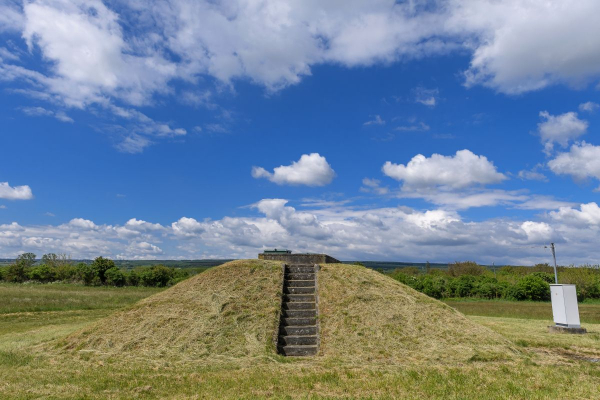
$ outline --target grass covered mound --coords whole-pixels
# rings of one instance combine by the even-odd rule
[[[232,261],[189,279],[169,289],[149,297],[90,326],[69,336],[60,342],[60,347],[83,354],[95,354],[103,356],[133,357],[154,360],[164,359],[195,360],[207,363],[256,359],[284,360],[276,356],[273,340],[278,329],[281,294],[282,270],[280,263],[260,260]],[[516,354],[509,342],[498,334],[473,322],[454,309],[382,274],[360,266],[337,264],[325,264],[318,274],[320,349],[317,357],[288,359],[305,364],[407,365],[417,363],[461,363],[471,361],[511,360]]]
[[[443,303],[418,292],[378,272],[361,266],[337,264],[327,264],[322,266],[318,276],[320,327],[320,356],[335,358],[344,363],[409,364],[425,362],[458,363],[475,361],[511,360],[517,354],[511,343],[500,335],[468,319],[462,314]]]
[[[273,335],[277,328],[280,302],[282,271],[280,263],[256,260],[230,262],[214,268],[180,283],[169,289],[140,301],[130,308],[116,313],[83,330],[69,336],[61,344],[66,349],[110,355],[124,355],[154,359],[173,356],[184,359],[239,358],[265,355],[269,349],[274,354]]]

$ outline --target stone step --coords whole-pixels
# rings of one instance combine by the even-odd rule
[[[308,336],[293,336],[279,336],[279,345],[284,346],[293,345],[291,346],[300,345],[316,345],[318,339],[316,335]]]
[[[293,273],[286,273],[285,275],[285,279],[288,280],[311,280],[314,282],[315,278],[315,274],[313,273],[297,273],[291,272]]]
[[[284,282],[284,286],[291,287],[307,287],[316,285],[314,280],[288,280]]]
[[[304,310],[300,309],[302,310],[283,310],[282,314],[284,318],[316,318],[316,309],[310,309]]]
[[[316,325],[316,317],[300,318],[294,318],[282,317],[281,320],[281,324],[284,326],[312,326]]]
[[[317,268],[311,264],[293,264],[285,266],[283,287],[282,312],[279,325],[278,348],[278,353],[287,356],[310,356],[318,353],[318,334],[316,300],[316,276]]]
[[[286,268],[286,272],[293,273],[312,273],[316,272],[314,266],[310,265],[295,265],[291,266],[287,266]]]
[[[281,346],[279,349],[280,354],[287,356],[308,356],[317,354],[318,349],[316,345],[312,345],[310,346]]]
[[[313,302],[284,302],[282,305],[282,309],[285,310],[315,310],[316,308],[316,304],[313,300]]]
[[[284,302],[313,302],[313,304],[316,300],[314,294],[285,294],[284,297]]]
[[[279,334],[283,336],[296,336],[317,335],[317,326],[280,326]]]
[[[315,292],[315,286],[312,286],[308,287],[287,287],[284,289],[284,293],[289,294],[314,294]]]

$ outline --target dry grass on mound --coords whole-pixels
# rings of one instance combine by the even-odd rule
[[[215,268],[141,301],[132,307],[114,314],[83,330],[71,335],[59,343],[60,347],[81,354],[96,354],[104,357],[117,356],[121,359],[132,357],[148,360],[185,360],[207,363],[231,361],[240,366],[260,360],[284,361],[275,354],[273,338],[278,328],[282,272],[281,263],[257,260],[231,262]],[[430,298],[386,276],[364,267],[338,264],[325,264],[318,275],[320,323],[320,351],[317,357],[286,359],[294,363],[309,365],[404,365],[416,363],[453,364],[475,361],[513,360],[518,352],[512,348],[510,342],[491,330],[475,323],[445,304]]]
[[[132,307],[114,314],[83,330],[69,336],[59,344],[65,349],[109,355],[133,356],[151,359],[176,357],[180,359],[223,359],[264,356],[269,348],[274,352],[272,340],[277,327],[280,303],[282,271],[280,263],[256,260],[230,262],[193,277],[165,291],[142,300]]]
[[[354,363],[396,364],[400,365],[424,362],[458,363],[472,361],[512,360],[517,353],[510,342],[498,334],[468,319],[462,314],[441,302],[433,299],[375,271],[360,266],[336,264],[325,264],[318,275],[321,344],[320,355]]]

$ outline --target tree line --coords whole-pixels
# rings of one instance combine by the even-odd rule
[[[495,269],[491,269],[470,261],[450,263],[447,271],[428,267],[424,272],[415,267],[406,267],[397,269],[386,273],[391,277],[417,290],[437,299],[446,298],[470,298],[518,300],[550,301],[550,285],[555,282],[553,268],[547,264],[538,264],[532,267],[518,266],[506,266]],[[600,299],[600,266],[582,266],[580,267],[558,267],[559,283],[568,284],[576,284],[578,300]]]
[[[39,264],[36,264],[36,255],[32,253],[24,253],[17,258],[13,264],[0,268],[0,280],[7,282],[20,283],[31,281],[40,283],[61,282],[68,282],[79,283],[89,286],[137,286],[160,287],[170,286],[190,277],[190,272],[179,268],[167,267],[163,265],[143,266],[129,270],[117,267],[112,259],[101,257],[96,257],[91,264],[83,263],[73,263],[68,256],[51,253],[43,256]]]

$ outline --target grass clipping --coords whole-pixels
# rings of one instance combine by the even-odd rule
[[[320,326],[320,356],[338,359],[346,363],[397,364],[411,364],[425,362],[446,363],[511,360],[518,353],[510,342],[498,334],[468,319],[462,314],[443,303],[416,291],[376,271],[359,266],[338,264],[325,264],[318,274]]]
[[[282,270],[281,263],[255,260],[229,262],[186,280],[169,289],[140,301],[130,308],[120,311],[65,339],[61,345],[66,349],[99,353],[149,358],[210,359],[226,359],[263,356],[267,353],[274,353],[273,336],[277,328],[280,307]]]
[[[276,356],[273,340],[278,328],[281,296],[282,269],[280,263],[257,260],[231,262],[209,270],[160,293],[144,299],[132,307],[118,312],[63,340],[60,344],[63,349],[106,355],[139,357],[147,359],[199,360],[207,363],[248,360],[285,360]],[[491,330],[473,322],[452,308],[375,271],[359,266],[327,263],[321,267],[318,277],[320,348],[317,357],[286,359],[305,364],[407,365],[417,363],[451,363],[510,360],[517,354],[510,342]]]

